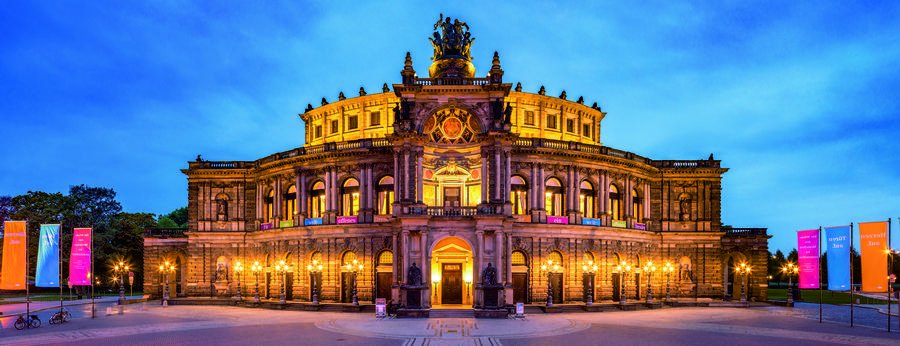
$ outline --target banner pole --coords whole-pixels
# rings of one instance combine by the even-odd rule
[[[60,313],[63,309],[63,288],[61,280],[62,272],[61,243],[62,224],[61,223],[57,235],[58,265],[59,269],[58,270],[58,281],[60,289]]]
[[[91,225],[89,240],[90,246],[89,252],[90,270],[89,278],[91,287],[91,293],[90,291],[91,299],[92,319],[96,317],[96,312],[94,298],[95,300],[94,289],[94,281],[93,276],[95,275],[94,271],[93,256],[93,251],[92,247],[93,241],[93,225]]]
[[[28,282],[29,263],[28,244],[28,223],[29,219],[26,218],[25,227],[25,264],[26,268],[25,273],[26,299],[26,328],[30,328],[31,323],[30,318],[30,292]]]
[[[853,260],[851,252],[850,261],[850,276],[851,280],[850,291],[850,304],[851,308],[850,315],[850,324],[853,328],[853,314],[854,302],[853,298],[854,294],[853,293],[854,289],[853,282]],[[852,252],[853,245],[853,224],[851,221],[850,226],[850,240],[851,250]]]
[[[819,242],[818,247],[819,252],[818,254],[819,280],[819,287],[820,297],[819,301],[820,323],[822,323],[822,301],[823,297],[822,286],[823,286],[822,281],[822,267],[821,260],[822,256],[821,251],[822,228],[820,225],[819,230],[819,234],[818,238]]]
[[[891,218],[888,218],[887,224],[888,224],[887,236],[888,240],[887,253],[886,253],[888,261],[887,270],[888,270],[887,283],[888,311],[888,332],[891,332],[891,293],[892,289],[891,284],[891,280],[890,276],[892,272],[892,261],[891,238]],[[898,302],[898,307],[900,307],[900,302]]]

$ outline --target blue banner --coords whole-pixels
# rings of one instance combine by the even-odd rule
[[[59,262],[59,235],[60,225],[41,225],[36,275],[36,281],[35,285],[38,287],[60,287]]]
[[[850,236],[850,226],[841,226],[839,227],[831,227],[825,228],[827,244],[827,251],[828,290],[850,290]]]

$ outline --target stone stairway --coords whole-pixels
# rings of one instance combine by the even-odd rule
[[[430,318],[475,318],[474,311],[473,309],[430,309]]]

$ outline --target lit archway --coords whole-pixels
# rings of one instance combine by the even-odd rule
[[[473,253],[471,243],[459,237],[449,236],[439,240],[432,246],[431,278],[423,278],[437,283],[432,291],[432,304],[452,305],[457,304],[472,304],[473,298]]]

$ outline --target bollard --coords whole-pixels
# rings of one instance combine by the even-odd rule
[[[141,311],[147,311],[147,303],[145,302],[142,303]]]
[[[168,305],[168,301],[164,301],[163,303],[163,307],[166,308]]]
[[[124,313],[124,307],[123,305],[119,305],[118,308],[118,313],[119,315],[123,315]]]
[[[107,310],[106,315],[108,316],[112,315],[112,307],[110,306],[106,308],[108,309]]]

